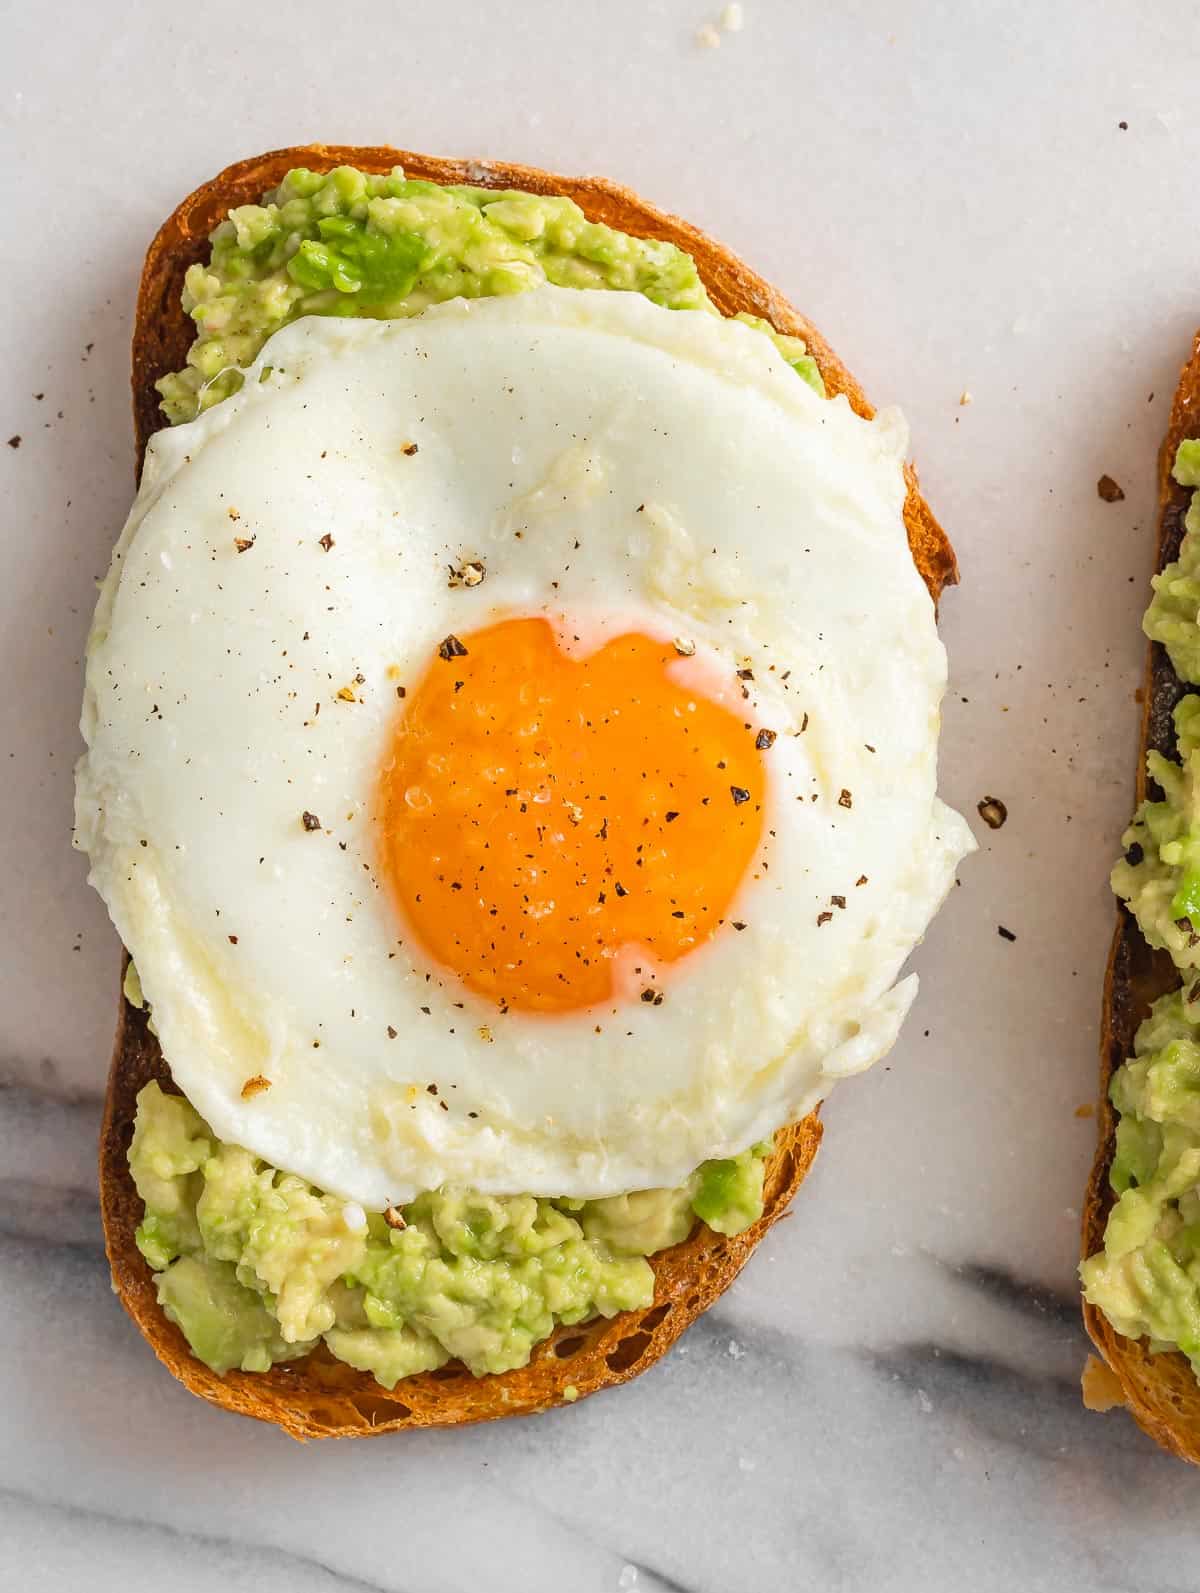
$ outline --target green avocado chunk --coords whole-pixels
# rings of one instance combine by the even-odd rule
[[[689,254],[662,240],[636,238],[589,220],[570,198],[432,184],[406,178],[400,166],[381,176],[342,166],[326,174],[296,168],[258,205],[236,206],[211,235],[211,260],[188,268],[182,302],[198,329],[184,369],[158,380],[162,411],[172,424],[187,420],[236,391],[269,336],[288,322],[309,314],[404,318],[442,301],[521,292],[540,284],[637,292],[666,308],[716,313]],[[801,339],[777,333],[761,319],[744,313],[737,318],[768,335],[804,381],[824,396],[823,379]]]
[[[136,1242],[158,1277],[159,1300],[199,1358],[217,1370],[266,1370],[274,1362],[303,1354],[322,1338],[334,1355],[391,1387],[400,1379],[457,1357],[476,1375],[516,1369],[555,1327],[650,1305],[655,1277],[646,1257],[687,1238],[699,1216],[718,1233],[738,1233],[762,1215],[763,1160],[771,1146],[759,1143],[736,1158],[703,1164],[682,1187],[590,1200],[551,1200],[524,1194],[500,1197],[448,1186],[421,1194],[400,1210],[378,1215],[269,1166],[241,1147],[220,1142],[188,1102],[151,1082],[139,1094],[129,1166],[146,1209]]]
[[[1087,1259],[1080,1268],[1086,1299],[1103,1311],[1118,1332],[1133,1338],[1149,1337],[1155,1349],[1181,1349],[1200,1375],[1200,985],[1159,998],[1135,1035],[1134,1056],[1115,1072],[1109,1094],[1120,1117],[1110,1180],[1119,1197],[1108,1218],[1103,1251]]]
[[[195,1356],[220,1374],[236,1366],[246,1371],[266,1371],[277,1361],[308,1353],[316,1341],[286,1342],[265,1297],[239,1283],[234,1266],[205,1256],[186,1255],[173,1263],[158,1277],[157,1298],[168,1318],[179,1325]]]
[[[727,1236],[739,1233],[756,1221],[762,1211],[762,1163],[753,1157],[741,1157],[711,1161],[700,1168],[698,1189],[692,1202],[693,1210],[712,1230]]]

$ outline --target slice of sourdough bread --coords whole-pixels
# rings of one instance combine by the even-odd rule
[[[782,1216],[810,1166],[822,1135],[817,1113],[781,1131],[766,1168],[764,1215],[745,1233],[725,1239],[699,1223],[688,1240],[653,1257],[655,1296],[650,1309],[555,1330],[521,1370],[477,1379],[457,1363],[403,1380],[390,1392],[321,1349],[264,1373],[215,1373],[192,1356],[180,1330],[166,1319],[157,1303],[154,1276],[134,1244],[142,1209],[126,1163],[138,1090],[153,1077],[168,1083],[170,1074],[142,1013],[121,999],[101,1140],[100,1169],[103,1222],[115,1290],[162,1362],[193,1392],[227,1409],[275,1423],[295,1438],[366,1435],[399,1428],[457,1424],[535,1412],[628,1380],[660,1358],[687,1326],[729,1286],[769,1227]],[[713,302],[726,315],[746,310],[805,340],[831,394],[844,393],[855,410],[868,417],[873,413],[860,387],[812,325],[729,251],[684,221],[661,212],[625,188],[600,178],[571,178],[508,163],[445,160],[389,148],[313,145],[272,152],[231,166],[186,198],[164,224],[149,249],[141,281],[132,349],[133,412],[139,472],[148,439],[162,424],[154,381],[183,365],[195,330],[180,305],[185,270],[207,256],[209,234],[234,205],[257,202],[295,166],[324,170],[343,164],[378,173],[400,164],[409,176],[430,181],[568,195],[590,218],[630,234],[669,240],[692,255]],[[910,468],[905,517],[913,559],[934,600],[958,576],[951,546],[922,497]]]
[[[1083,1213],[1082,1254],[1085,1259],[1103,1248],[1105,1228],[1115,1198],[1108,1181],[1115,1148],[1116,1116],[1107,1096],[1113,1074],[1133,1052],[1134,1035],[1153,1001],[1179,985],[1180,977],[1168,954],[1150,949],[1130,912],[1120,905],[1103,996],[1099,1140]],[[1084,1301],[1083,1313],[1088,1332],[1120,1390],[1093,1365],[1084,1378],[1085,1401],[1094,1408],[1106,1409],[1123,1402],[1140,1426],[1165,1448],[1184,1459],[1200,1465],[1200,1386],[1187,1359],[1180,1353],[1152,1354],[1146,1340],[1130,1340],[1117,1332],[1098,1308]],[[1180,441],[1200,435],[1200,332],[1180,378],[1159,458],[1159,516],[1156,571],[1177,558],[1192,491],[1175,483],[1171,471]],[[1147,792],[1146,753],[1153,749],[1171,758],[1176,750],[1172,711],[1188,688],[1178,680],[1163,646],[1154,642],[1148,649],[1135,799],[1140,804]]]

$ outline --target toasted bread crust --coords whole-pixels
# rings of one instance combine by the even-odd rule
[[[457,1363],[405,1379],[391,1392],[321,1350],[262,1374],[216,1374],[192,1356],[182,1334],[157,1307],[154,1277],[134,1244],[142,1209],[128,1169],[127,1155],[137,1093],[148,1080],[170,1076],[143,1014],[121,999],[101,1137],[100,1184],[105,1241],[117,1294],[162,1362],[193,1392],[226,1409],[273,1422],[297,1439],[372,1434],[399,1428],[459,1424],[539,1411],[564,1402],[568,1386],[578,1398],[627,1380],[657,1360],[693,1320],[727,1289],[769,1227],[782,1216],[813,1160],[822,1132],[817,1112],[781,1132],[766,1169],[763,1217],[742,1235],[723,1239],[700,1223],[688,1240],[652,1258],[657,1283],[651,1308],[557,1330],[535,1349],[529,1365],[518,1371],[476,1379]],[[726,315],[746,310],[805,340],[831,393],[845,393],[854,409],[868,418],[873,412],[862,390],[813,326],[737,257],[686,222],[655,209],[629,190],[602,179],[564,177],[521,165],[444,160],[389,148],[312,145],[277,151],[233,165],[184,199],[150,245],[141,279],[132,349],[133,409],[139,474],[148,438],[162,426],[154,380],[184,365],[194,329],[179,304],[185,271],[207,253],[209,234],[233,205],[257,201],[295,165],[324,170],[343,163],[378,172],[401,164],[409,175],[431,181],[569,195],[593,219],[634,235],[668,239],[692,255],[714,304]],[[958,574],[951,546],[922,497],[910,466],[905,518],[913,559],[935,601]]]
[[[1115,1200],[1108,1176],[1115,1150],[1116,1115],[1107,1096],[1113,1074],[1133,1052],[1134,1035],[1153,1001],[1179,985],[1180,977],[1168,954],[1150,949],[1131,914],[1121,903],[1105,980],[1100,1056],[1099,1139],[1083,1212],[1082,1258],[1102,1249],[1106,1222]],[[1082,1310],[1090,1338],[1120,1383],[1127,1408],[1141,1427],[1169,1452],[1200,1465],[1200,1385],[1182,1353],[1152,1355],[1145,1340],[1131,1340],[1118,1333],[1099,1309],[1085,1301]],[[1170,473],[1180,441],[1200,435],[1200,332],[1180,378],[1158,462],[1160,508],[1156,571],[1177,558],[1191,492],[1175,483]],[[1135,801],[1140,803],[1147,793],[1146,754],[1150,749],[1174,756],[1173,708],[1188,689],[1173,671],[1165,648],[1154,642],[1148,647]]]

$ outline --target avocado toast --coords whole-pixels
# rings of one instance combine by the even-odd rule
[[[1101,1096],[1098,1146],[1085,1202],[1082,1239],[1083,1262],[1103,1256],[1109,1220],[1119,1200],[1111,1179],[1118,1154],[1119,1115],[1110,1096],[1114,1078],[1136,1051],[1153,1058],[1153,1031],[1148,1024],[1139,1047],[1134,1042],[1152,1007],[1180,989],[1181,973],[1166,948],[1152,949],[1132,910],[1121,904],[1104,988],[1101,1048]],[[1200,1385],[1185,1354],[1144,1337],[1130,1337],[1119,1331],[1098,1304],[1085,1297],[1084,1316],[1088,1332],[1113,1377],[1085,1377],[1088,1398],[1102,1409],[1123,1402],[1140,1426],[1163,1447],[1191,1463],[1200,1463]],[[1198,334],[1180,379],[1158,461],[1159,519],[1155,568],[1160,574],[1178,559],[1192,493],[1174,474],[1181,444],[1200,436],[1200,338]],[[1152,781],[1147,770],[1148,753],[1173,761],[1179,752],[1175,712],[1190,690],[1174,668],[1166,646],[1157,638],[1149,644],[1144,688],[1136,796],[1139,805],[1146,801]],[[1145,869],[1149,846],[1130,834],[1120,871],[1130,870],[1120,894],[1125,896],[1137,870]],[[1127,1174],[1119,1179],[1122,1190],[1136,1189],[1140,1180]],[[1146,1166],[1142,1176],[1150,1187],[1153,1169]],[[1184,986],[1191,988],[1195,976],[1183,973]],[[1149,1293],[1155,1286],[1147,1276],[1143,1284]]]
[[[629,1379],[662,1355],[679,1334],[729,1285],[769,1225],[782,1215],[814,1156],[821,1130],[815,1114],[779,1132],[765,1168],[762,1216],[742,1232],[727,1237],[698,1222],[687,1239],[653,1255],[654,1301],[644,1309],[559,1327],[535,1347],[528,1366],[477,1378],[456,1362],[405,1377],[390,1391],[321,1348],[264,1372],[214,1371],[191,1354],[181,1330],[165,1317],[156,1297],[155,1279],[134,1239],[143,1209],[129,1172],[128,1155],[138,1093],[152,1080],[170,1081],[146,1013],[122,998],[101,1146],[101,1191],[106,1240],[117,1292],[160,1358],[191,1390],[219,1405],[277,1423],[296,1438],[366,1434],[400,1427],[452,1424],[536,1411]],[[844,393],[858,414],[871,415],[865,396],[813,328],[739,260],[686,224],[662,214],[625,190],[599,179],[568,179],[523,167],[435,160],[395,150],[312,146],[272,153],[231,167],[183,201],[150,247],[142,280],[133,345],[133,400],[139,467],[150,435],[161,426],[155,380],[182,367],[194,332],[180,305],[186,270],[206,255],[210,233],[234,206],[255,202],[296,166],[322,171],[346,164],[371,173],[403,166],[408,176],[432,182],[569,196],[594,220],[636,237],[666,239],[692,256],[713,304],[724,314],[748,313],[766,320],[780,333],[802,339],[829,393]],[[950,546],[921,498],[909,469],[905,519],[913,560],[934,601],[956,574]]]

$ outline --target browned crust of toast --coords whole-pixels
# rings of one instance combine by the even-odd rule
[[[1109,1184],[1109,1171],[1115,1150],[1116,1116],[1107,1096],[1113,1074],[1133,1052],[1134,1033],[1154,1000],[1178,986],[1181,979],[1168,954],[1149,948],[1131,913],[1121,904],[1104,986],[1100,1063],[1099,1139],[1083,1212],[1082,1257],[1088,1257],[1103,1248],[1105,1226],[1115,1198]],[[1126,1407],[1141,1427],[1169,1452],[1200,1465],[1200,1385],[1182,1353],[1151,1354],[1146,1340],[1132,1340],[1116,1332],[1101,1311],[1085,1301],[1082,1309],[1088,1334],[1121,1386]],[[1170,473],[1180,441],[1200,435],[1200,332],[1180,378],[1158,462],[1160,511],[1156,563],[1158,571],[1177,557],[1191,492],[1175,483]],[[1153,749],[1172,757],[1175,750],[1172,710],[1187,690],[1175,674],[1164,647],[1155,642],[1148,647],[1136,789],[1138,804],[1147,794],[1146,753]]]
[[[133,1240],[142,1209],[126,1162],[137,1093],[149,1079],[170,1077],[144,1014],[121,1000],[100,1145],[101,1209],[116,1292],[160,1359],[188,1389],[221,1407],[275,1423],[295,1438],[366,1435],[399,1428],[459,1424],[539,1411],[563,1403],[569,1386],[579,1398],[627,1380],[653,1363],[731,1283],[769,1227],[782,1216],[813,1160],[822,1132],[817,1112],[782,1131],[767,1165],[763,1217],[742,1235],[723,1239],[700,1223],[688,1240],[652,1258],[657,1287],[651,1308],[573,1327],[559,1326],[522,1370],[476,1379],[457,1363],[403,1380],[391,1393],[322,1349],[263,1374],[216,1374],[192,1356],[181,1333],[158,1308],[153,1276]],[[778,330],[803,337],[831,393],[845,393],[854,410],[869,417],[873,412],[862,390],[811,323],[732,253],[689,224],[654,208],[629,190],[601,178],[570,178],[515,164],[445,160],[388,148],[313,145],[277,151],[232,165],[183,201],[150,244],[141,281],[132,350],[133,407],[139,472],[148,439],[162,424],[154,380],[183,366],[195,330],[179,304],[185,271],[208,253],[208,235],[233,205],[256,202],[295,165],[324,170],[343,163],[378,172],[401,164],[409,176],[440,182],[569,195],[594,220],[636,235],[668,239],[692,255],[714,304],[726,315],[746,310],[768,319]],[[951,545],[921,496],[910,466],[905,516],[912,556],[935,601],[958,574]]]

